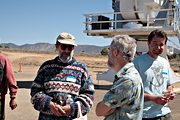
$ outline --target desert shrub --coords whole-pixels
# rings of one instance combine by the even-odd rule
[[[101,54],[102,55],[108,55],[108,47],[106,47],[102,49]]]
[[[4,47],[8,49],[11,48],[9,46],[5,45]]]

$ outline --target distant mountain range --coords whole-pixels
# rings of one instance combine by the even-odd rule
[[[54,44],[46,43],[42,43],[30,44],[18,45],[11,43],[2,43],[4,44],[0,44],[2,45],[10,48],[22,50],[29,51],[45,52],[51,52],[55,51],[55,46]],[[102,49],[105,47],[106,47],[108,46],[100,47],[102,46],[88,45],[77,45],[79,46],[75,47],[75,52],[78,53],[94,54],[101,54]],[[180,48],[171,43],[170,46],[173,46],[174,52],[175,53],[180,53]]]
[[[2,45],[10,48],[22,50],[31,51],[46,52],[51,52],[55,51],[55,46],[54,44],[46,43],[42,43],[30,44],[18,45],[11,43],[3,43]],[[93,45],[77,45],[79,46],[75,47],[75,52],[78,53],[96,54],[100,54],[102,50],[104,47],[97,46]]]

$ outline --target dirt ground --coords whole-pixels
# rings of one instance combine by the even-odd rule
[[[19,88],[19,90],[17,95],[17,99],[18,107],[14,111],[10,110],[9,105],[9,95],[6,96],[6,120],[25,120],[23,119],[30,120],[36,120],[38,117],[38,111],[34,110],[31,103],[30,98],[30,90],[31,84],[36,75],[36,73],[40,65],[46,60],[54,58],[57,54],[33,53],[21,52],[15,51],[17,52],[1,51],[12,61],[15,75]],[[95,85],[99,84],[100,85],[110,85],[113,83],[106,81],[102,80],[100,81],[96,80],[96,74],[100,72],[106,71],[108,68],[106,64],[107,58],[108,57],[99,56],[79,55],[75,55],[76,59],[80,60],[81,61],[87,65],[90,73],[92,75],[93,81]],[[103,117],[97,117],[95,113],[95,108],[97,104],[103,97],[107,90],[101,89],[96,87],[94,105],[92,109],[88,115],[88,119],[91,120],[103,120]],[[179,120],[180,116],[180,105],[179,107],[180,99],[180,94],[178,94],[176,98],[169,104],[171,108],[174,120]],[[180,83],[176,83],[174,88],[180,88]],[[107,88],[108,90],[108,86],[104,88]]]

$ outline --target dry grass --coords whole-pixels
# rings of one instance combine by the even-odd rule
[[[57,54],[55,53],[37,53],[33,52],[17,51],[3,50],[2,53],[6,55],[11,61],[12,62],[15,73],[15,74],[18,80],[18,76],[24,76],[26,79],[26,76],[30,76],[27,74],[31,74],[32,71],[33,73],[36,71],[37,71],[40,65],[47,60],[55,58]],[[90,73],[95,81],[96,77],[97,72],[102,72],[106,70],[107,70],[107,56],[95,55],[79,54],[75,54],[75,58],[83,63],[85,63],[86,64],[88,68]],[[18,72],[20,68],[19,67],[20,62],[23,66],[22,67],[23,72],[21,74],[19,73]]]
[[[19,81],[31,81],[34,79],[38,69],[41,64],[45,61],[51,59],[52,59],[57,55],[54,53],[40,53],[28,52],[3,50],[2,53],[3,53],[12,61],[16,79]],[[29,120],[34,119],[38,119],[36,118],[37,114],[37,111],[35,111],[30,103],[26,103],[27,102],[22,99],[29,99],[26,101],[30,101],[29,90],[21,89],[20,88],[18,95],[18,102],[19,109],[16,110],[12,112],[8,108],[7,112],[9,116],[7,116],[8,120],[22,120],[26,117],[26,118],[29,118]],[[75,58],[80,61],[86,64],[92,77],[94,84],[98,84],[98,82],[96,79],[96,75],[98,72],[102,72],[107,70],[108,69],[107,64],[107,56],[94,55],[76,54],[75,53]],[[89,120],[101,120],[104,118],[102,117],[97,117],[95,114],[95,109],[96,105],[103,97],[107,90],[96,90],[95,95],[94,105],[92,109],[88,115]],[[178,120],[180,116],[179,113],[179,107],[177,107],[177,103],[179,103],[179,98],[177,99],[171,103],[173,105],[171,105],[173,113],[174,120]],[[172,65],[176,68],[174,69],[180,69],[175,67],[179,65],[178,61],[171,61]],[[112,84],[112,83],[105,81],[101,80],[99,84]],[[23,64],[22,68],[22,72],[19,72],[19,63]],[[25,102],[28,109],[22,110],[20,109],[24,108],[24,104]],[[180,85],[178,82],[176,85],[175,83],[175,87],[179,87]],[[27,117],[27,110],[31,115]],[[21,119],[17,116],[17,115],[18,114],[23,118]],[[7,105],[8,107],[8,103],[7,101]]]
[[[17,68],[19,65],[19,63],[23,64],[23,67],[38,67],[45,61],[54,58],[56,55],[56,53],[50,53],[28,52],[15,50],[15,51],[6,49],[6,50],[1,51],[12,61],[14,67]],[[87,66],[91,74],[96,74],[98,72],[102,72],[108,69],[107,62],[107,56],[97,55],[78,54],[75,54],[75,58],[83,63],[85,63]],[[180,61],[180,58],[176,58],[178,59],[174,59],[170,60],[170,63],[172,68],[176,73],[180,74],[180,62],[177,61]],[[95,76],[94,77],[95,79]]]

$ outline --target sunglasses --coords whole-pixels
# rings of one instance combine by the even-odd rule
[[[61,44],[60,46],[62,50],[64,50],[69,49],[67,50],[71,51],[75,48],[74,47],[73,45]]]

